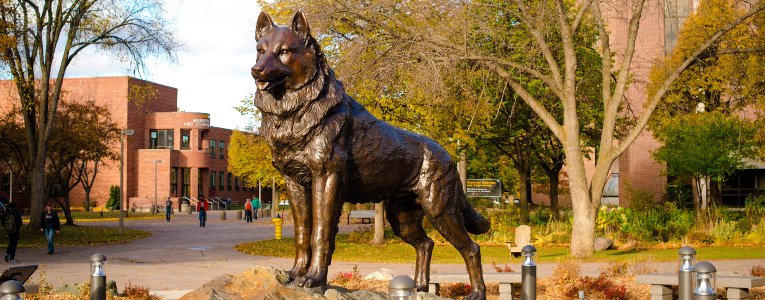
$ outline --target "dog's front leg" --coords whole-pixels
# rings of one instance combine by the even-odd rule
[[[295,279],[307,273],[310,259],[311,247],[310,243],[311,231],[311,206],[310,198],[306,198],[310,193],[307,188],[299,183],[291,177],[284,176],[287,189],[290,195],[290,205],[294,226],[294,242],[296,254],[293,267],[289,272],[290,279]]]
[[[344,201],[344,175],[339,172],[332,172],[319,175],[313,177],[312,188],[312,208],[313,216],[311,243],[312,250],[309,270],[306,275],[298,279],[297,285],[307,288],[322,287],[326,284],[328,268],[331,262],[331,257],[334,251],[335,245],[335,236],[338,230],[338,224],[340,212]]]

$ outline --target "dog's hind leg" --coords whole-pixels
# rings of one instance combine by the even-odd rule
[[[427,291],[428,287],[430,271],[430,264],[434,243],[426,234],[422,226],[423,216],[422,208],[418,205],[414,204],[414,199],[403,199],[399,200],[385,201],[386,213],[386,217],[392,228],[393,232],[405,242],[413,246],[416,250],[416,258],[415,281],[418,291]]]
[[[310,194],[304,186],[300,184],[291,177],[285,176],[285,181],[290,197],[290,207],[292,214],[294,225],[294,242],[296,254],[293,267],[289,272],[290,279],[294,279],[307,273],[311,255],[311,244],[310,239],[312,230],[311,207],[310,197],[306,199]]]

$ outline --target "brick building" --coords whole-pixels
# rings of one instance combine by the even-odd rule
[[[258,188],[247,188],[244,180],[232,175],[227,169],[227,147],[232,130],[210,126],[210,115],[206,113],[179,112],[177,106],[177,89],[130,77],[101,77],[97,78],[68,78],[64,80],[63,88],[69,101],[92,100],[98,105],[105,106],[112,113],[112,119],[120,128],[133,130],[133,135],[124,135],[124,189],[125,208],[148,209],[156,199],[162,206],[167,196],[178,206],[181,198],[197,199],[201,196],[216,201],[227,198],[236,203],[259,193]],[[109,196],[109,187],[120,184],[119,160],[105,162],[100,168],[91,193],[91,200],[97,201],[98,206],[104,206]],[[0,112],[8,110],[20,102],[11,81],[0,81]],[[84,201],[84,189],[77,187],[70,194],[72,207],[80,206]],[[8,173],[0,171],[0,195],[8,196]],[[270,189],[262,188],[262,199],[271,199]],[[119,151],[120,143],[112,145]],[[24,196],[14,193],[14,198]]]

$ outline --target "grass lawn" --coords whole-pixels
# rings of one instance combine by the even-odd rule
[[[61,226],[61,233],[55,236],[54,241],[56,246],[74,246],[93,245],[116,244],[125,243],[137,239],[148,237],[152,234],[148,231],[125,229],[124,235],[119,235],[117,227],[107,227],[81,226],[74,225],[70,226]],[[40,230],[31,230],[22,226],[18,248],[25,248],[46,247],[47,243],[43,234]],[[0,230],[2,233],[0,240],[0,248],[5,248],[9,243],[4,231]]]
[[[333,261],[360,262],[402,263],[415,261],[415,250],[407,244],[392,242],[379,246],[372,245],[365,243],[356,243],[348,242],[345,235],[338,235]],[[636,259],[655,261],[677,261],[677,249],[649,249],[647,250],[608,250],[597,253],[586,261],[624,261]],[[268,240],[241,244],[236,246],[236,250],[247,254],[290,258],[294,256],[294,250],[293,239],[284,239],[280,240]],[[699,260],[738,259],[746,259],[765,258],[765,247],[724,247],[712,247],[696,248]],[[482,262],[487,263],[507,264],[520,262],[519,258],[511,260],[508,248],[504,246],[481,246]],[[436,246],[433,252],[432,263],[463,263],[462,256],[450,245]],[[538,247],[538,262],[554,262],[569,257],[569,248],[563,247]]]

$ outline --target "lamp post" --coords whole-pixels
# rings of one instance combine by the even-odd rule
[[[0,285],[0,294],[3,294],[0,297],[1,300],[20,300],[24,299],[23,294],[25,291],[25,289],[21,283],[15,280],[8,280]]]
[[[108,259],[101,253],[97,253],[91,256],[91,283],[90,300],[106,300],[106,276],[103,267],[104,262]]]
[[[689,246],[682,246],[678,252],[679,257],[678,278],[678,300],[692,300],[693,296],[693,266],[696,253],[695,249]]]
[[[716,269],[713,264],[706,262],[699,262],[692,268],[696,275],[695,285],[693,295],[695,300],[712,300],[716,299],[716,280],[715,275]]]
[[[130,136],[134,134],[134,130],[130,129],[121,129],[120,142],[120,188],[119,207],[120,211],[119,220],[119,225],[118,230],[120,235],[124,233],[124,220],[125,210],[123,207],[124,201],[123,196],[125,192],[124,189],[124,148],[125,136]]]
[[[161,161],[163,160],[156,160],[154,161],[155,165],[155,192],[154,194],[155,198],[153,210],[152,214],[153,213],[157,213],[158,209],[158,205],[157,207],[158,202],[157,197],[158,199],[157,192],[157,188],[158,168],[158,164],[163,162]]]
[[[537,251],[535,247],[531,245],[526,245],[521,250],[524,260],[522,264],[522,289],[521,300],[536,300],[536,265],[534,261],[534,256],[536,251]]]
[[[388,297],[389,300],[412,300],[416,299],[415,282],[409,277],[405,275],[394,277],[389,284]]]

